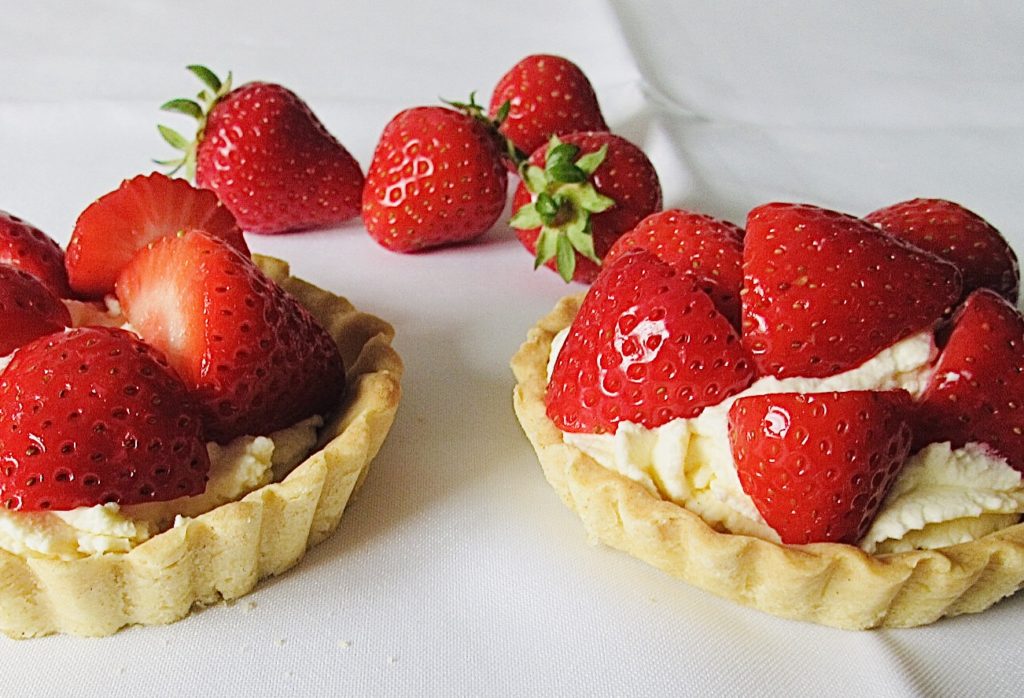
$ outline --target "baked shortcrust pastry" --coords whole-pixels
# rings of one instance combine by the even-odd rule
[[[166,624],[186,616],[192,608],[242,596],[264,578],[284,572],[296,564],[308,548],[326,539],[336,528],[351,496],[360,486],[393,421],[400,397],[401,360],[391,346],[393,330],[386,321],[358,311],[345,299],[290,276],[287,264],[274,258],[256,256],[258,266],[310,311],[335,341],[344,362],[346,391],[325,418],[312,452],[287,473],[274,472],[274,482],[196,516],[177,517],[172,526],[127,550],[65,558],[0,551],[0,630],[12,638],[24,638],[61,632],[89,636],[108,635],[129,624]]]
[[[939,548],[871,554],[854,545],[839,543],[783,544],[761,537],[728,532],[722,524],[710,524],[690,510],[639,482],[600,464],[569,441],[546,413],[547,367],[556,335],[571,325],[584,299],[583,294],[564,298],[532,330],[511,363],[517,382],[513,395],[516,414],[536,452],[546,478],[570,509],[578,513],[592,539],[629,553],[689,583],[717,595],[778,616],[851,629],[918,626],[946,616],[980,612],[1024,585],[1024,524],[1010,525],[970,541]]]

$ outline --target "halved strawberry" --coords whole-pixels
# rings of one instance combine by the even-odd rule
[[[1024,472],[1024,319],[1016,308],[991,289],[979,289],[972,294],[954,317],[953,329],[936,365],[935,370],[918,406],[915,424],[915,447],[922,447],[933,442],[950,441],[955,449],[973,441],[985,444],[1007,460],[1016,469]]]
[[[955,304],[961,289],[960,273],[953,264],[888,235],[860,219],[810,205],[775,203],[754,208],[748,216],[744,253],[744,287],[742,293],[743,342],[763,374],[781,377],[793,376],[824,377],[856,367],[891,344],[921,330],[932,328]]]
[[[895,204],[868,214],[865,220],[878,226],[887,233],[907,240],[917,246],[955,264],[963,274],[963,298],[979,288],[990,288],[1015,304],[1017,300],[1020,280],[1018,260],[1012,249],[998,230],[978,215],[958,204],[946,200],[920,198]]]
[[[649,215],[614,243],[603,260],[606,265],[631,250],[646,249],[682,272],[694,274],[700,281],[701,288],[710,295],[719,311],[738,329],[740,321],[740,294],[743,278],[743,248],[744,230],[733,224],[704,214],[677,209],[672,209]]]
[[[59,331],[71,325],[71,317],[67,308],[39,279],[25,271],[0,263],[0,356],[5,356],[19,347],[39,337]]]
[[[334,340],[302,305],[264,274],[246,255],[201,231],[190,231],[161,239],[137,253],[120,274],[115,289],[125,315],[146,341],[162,350],[196,397],[208,438],[223,442],[243,434],[265,434],[317,413],[324,413],[335,404],[344,387],[344,368]]]
[[[85,327],[43,337],[19,349],[0,379],[0,503],[9,510],[64,510],[110,502],[129,504],[165,500],[203,493],[210,464],[193,403],[180,379],[159,352],[122,329]]]
[[[653,428],[677,418],[689,418],[749,386],[755,371],[732,326],[717,310],[692,276],[680,274],[648,252],[638,251],[622,256],[601,273],[586,296],[556,361],[546,393],[547,414],[563,432],[614,433],[622,420]]]
[[[52,293],[61,298],[65,298],[71,295],[64,263],[64,253],[56,242],[40,230],[27,222],[7,212],[0,211],[0,263],[5,263],[23,270],[38,278]]]
[[[118,189],[101,197],[82,212],[77,221],[67,250],[66,263],[71,288],[85,298],[100,298],[112,292],[118,274],[137,251],[158,239],[188,229],[198,229],[220,239],[248,256],[249,252],[241,231],[232,215],[219,201],[213,192],[193,187],[183,179],[172,179],[157,172],[125,180]]]
[[[866,532],[910,451],[912,437],[909,422],[911,398],[905,390],[885,392],[863,391],[809,394],[787,393],[749,396],[737,399],[729,410],[729,437],[741,484],[767,522],[787,545],[820,542],[856,543]]]

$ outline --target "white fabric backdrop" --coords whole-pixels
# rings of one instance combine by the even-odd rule
[[[407,366],[406,393],[394,431],[334,537],[311,552],[300,566],[231,606],[215,606],[169,627],[132,629],[100,641],[60,637],[0,644],[1,694],[471,694],[875,695],[1016,695],[1024,679],[1019,623],[1024,601],[1020,595],[984,613],[914,630],[852,633],[775,619],[692,589],[625,555],[588,544],[581,526],[545,482],[511,411],[509,359],[531,325],[567,290],[554,274],[531,271],[530,260],[503,223],[475,245],[415,256],[386,253],[354,222],[338,229],[278,237],[248,237],[254,250],[287,258],[297,273],[392,321]],[[78,213],[88,202],[167,153],[154,130],[160,102],[195,89],[183,65],[198,61],[245,79],[279,80],[299,92],[365,167],[385,121],[402,108],[490,89],[501,73],[527,52],[557,52],[575,59],[592,77],[612,128],[647,148],[663,180],[667,204],[692,207],[742,223],[746,210],[769,199],[801,200],[860,213],[915,195],[950,197],[984,214],[1023,252],[1024,10],[1016,3],[603,2],[522,0],[513,6],[456,0],[433,6],[408,0],[377,2],[23,2],[0,0],[0,208],[22,215],[64,242]]]

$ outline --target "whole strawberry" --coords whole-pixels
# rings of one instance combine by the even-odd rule
[[[164,500],[203,493],[210,464],[192,399],[161,353],[122,329],[86,327],[46,336],[20,348],[0,378],[0,499],[7,509],[31,511],[62,510],[111,502],[123,505]]]
[[[885,392],[863,391],[808,394],[791,392],[738,398],[729,410],[729,438],[741,485],[766,521],[786,544],[829,542],[855,544],[867,530],[911,449],[911,430],[908,422],[911,406],[910,393],[902,390]]]
[[[581,69],[569,60],[554,55],[529,55],[513,66],[498,82],[493,92],[489,109],[490,117],[500,122],[499,130],[525,156],[544,146],[552,135],[562,136],[569,133],[585,131],[607,131],[608,127],[603,117],[592,85]]]
[[[255,81],[232,89],[230,73],[224,82],[203,66],[188,66],[207,85],[196,100],[178,99],[169,101],[161,108],[194,116],[199,123],[194,143],[163,125],[159,130],[171,145],[185,152],[182,158],[161,163],[194,170],[197,185],[213,190],[238,220],[243,229],[257,233],[276,233],[333,225],[357,216],[364,179],[358,163],[337,139],[331,135],[303,100],[282,85]]]
[[[0,357],[6,356],[19,347],[42,336],[60,331],[71,325],[71,317],[67,308],[39,279],[25,271],[6,264],[0,264]]]
[[[552,138],[548,144],[534,151],[522,169],[523,179],[516,189],[513,200],[514,214],[510,222],[524,246],[535,255],[535,268],[545,264],[559,273],[565,281],[574,280],[589,283],[597,276],[603,258],[616,240],[647,216],[659,210],[662,204],[661,186],[653,165],[640,149],[625,139],[607,132],[580,132]]]
[[[158,172],[124,180],[117,189],[102,196],[87,207],[77,219],[68,247],[65,262],[70,283],[76,294],[84,298],[99,299],[113,292],[118,274],[136,252],[162,237],[176,234],[185,229],[200,229],[234,247],[247,256],[250,252],[234,217],[210,190],[198,189],[182,179],[173,179]]]
[[[865,219],[895,237],[899,237],[956,265],[963,275],[963,298],[978,288],[990,288],[1013,303],[1017,302],[1020,280],[1019,264],[1015,254],[998,230],[978,215],[958,204],[945,200],[920,198],[895,204],[868,214]]]
[[[954,305],[961,294],[960,272],[950,263],[898,239],[890,237],[868,223],[848,215],[808,205],[777,203],[756,207],[748,216],[744,252],[744,284],[742,300],[743,342],[764,375],[824,377],[856,367],[895,342],[923,330],[932,329]]]
[[[623,255],[602,272],[588,292],[556,360],[546,394],[547,413],[561,431],[613,434],[623,420],[653,428],[677,418],[689,418],[747,387],[754,379],[754,368],[731,324],[719,313],[692,275],[681,274],[645,250]]]
[[[683,273],[690,273],[699,279],[701,288],[710,295],[719,311],[736,327],[740,326],[740,294],[743,278],[742,266],[744,230],[733,224],[703,214],[677,209],[673,209],[650,215],[641,221],[636,227],[619,238],[605,256],[604,263],[609,264],[615,259],[632,250],[646,249]]]
[[[507,176],[496,140],[486,126],[468,114],[443,107],[428,106],[403,110],[387,124],[376,147],[368,172],[362,199],[362,215],[367,231],[379,244],[392,251],[409,252],[472,240],[490,229],[502,212],[506,198]]]
[[[335,342],[306,309],[267,276],[249,259],[228,245],[200,231],[185,231],[181,235],[162,238],[137,254],[119,275],[115,291],[126,317],[146,342],[162,350],[194,396],[209,439],[224,442],[242,434],[265,434],[290,425],[309,416],[324,413],[336,404],[344,388],[344,368]]]
[[[14,266],[31,274],[40,280],[52,293],[61,298],[66,298],[71,296],[67,275],[64,265],[64,253],[56,242],[40,230],[22,219],[4,211],[0,211],[0,262]]]
[[[953,329],[936,365],[935,370],[918,406],[915,424],[915,446],[922,447],[933,442],[950,441],[955,449],[973,441],[984,444],[1004,458],[1016,469],[1024,473],[1024,319],[1016,308],[991,289],[979,289],[970,296],[954,317]]]

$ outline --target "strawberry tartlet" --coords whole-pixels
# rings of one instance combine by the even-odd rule
[[[358,311],[344,299],[290,276],[286,262],[251,255],[233,218],[212,193],[160,175],[138,176],[92,204],[79,218],[65,257],[40,231],[13,217],[0,218],[0,249],[13,239],[7,259],[0,258],[0,320],[20,331],[4,334],[0,378],[0,630],[14,639],[60,632],[91,636],[108,635],[129,624],[165,624],[183,618],[194,607],[244,595],[262,578],[285,571],[332,532],[391,426],[400,396],[401,361],[390,345],[394,330],[384,321]],[[37,270],[43,261],[55,259],[49,278]]]
[[[654,215],[620,240],[588,294],[566,297],[536,326],[511,362],[517,381],[515,410],[538,455],[547,479],[595,537],[708,591],[779,616],[845,628],[906,627],[982,610],[1024,585],[1024,414],[1024,319],[1016,308],[1017,259],[996,230],[962,207],[940,200],[915,200],[884,209],[864,220],[807,205],[771,204],[752,210],[745,231],[699,214],[674,210]],[[920,215],[928,207],[942,215]]]

